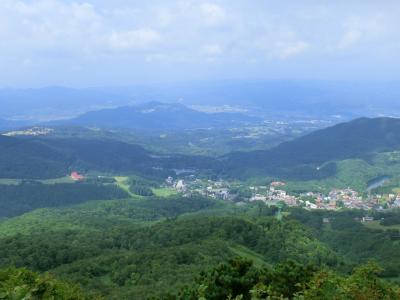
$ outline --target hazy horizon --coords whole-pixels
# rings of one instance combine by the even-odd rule
[[[17,1],[5,0],[0,3],[0,56],[0,66],[3,71],[0,77],[0,87],[32,87],[55,86],[83,87],[102,86],[127,86],[222,80],[292,80],[399,81],[400,48],[399,19],[400,3],[396,1],[336,1],[331,3],[324,1],[254,1],[250,3],[242,0],[234,1],[219,0],[211,1],[145,1],[67,1],[57,0]]]

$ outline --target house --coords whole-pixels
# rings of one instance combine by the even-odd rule
[[[218,191],[217,196],[219,199],[226,200],[229,198],[229,190],[227,188],[223,188]]]
[[[186,190],[186,185],[185,185],[183,180],[180,180],[176,183],[175,188],[176,190],[180,192],[185,192]]]
[[[323,221],[324,224],[329,224],[330,223],[330,219],[326,217],[324,217],[322,221]]]
[[[167,184],[171,186],[172,184],[173,186],[173,178],[174,177],[168,176],[166,180],[165,180]]]
[[[70,176],[73,180],[78,181],[84,180],[84,176],[79,174],[79,173],[75,171],[73,172],[72,172]]]
[[[271,182],[270,186],[273,187],[278,187],[285,186],[286,184],[285,182],[275,181],[273,182]]]
[[[315,204],[310,202],[311,201],[306,201],[306,207],[310,208],[311,209],[316,209],[319,207]]]
[[[393,207],[400,207],[400,200],[398,197],[393,203]]]
[[[374,218],[372,217],[367,216],[362,218],[362,222],[367,222],[374,221]]]
[[[259,194],[258,194],[254,195],[254,196],[250,198],[250,201],[266,201],[267,199],[267,197]]]

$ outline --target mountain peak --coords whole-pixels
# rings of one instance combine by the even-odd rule
[[[213,114],[197,111],[187,107],[182,104],[176,104],[156,102],[155,101],[135,106],[126,106],[110,109],[105,109],[86,113],[74,119],[67,120],[62,124],[69,124],[105,128],[113,128],[132,129],[164,131],[165,130],[179,130],[208,128],[225,128],[236,124],[245,123],[257,123],[260,119],[241,114],[223,113]]]

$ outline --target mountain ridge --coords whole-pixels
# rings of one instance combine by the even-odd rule
[[[150,102],[144,104],[133,106],[123,106],[116,108],[104,109],[85,113],[75,118],[67,120],[56,122],[56,124],[69,124],[105,128],[139,129],[142,130],[183,130],[192,129],[211,128],[215,127],[220,128],[224,128],[241,124],[261,122],[260,118],[248,116],[240,113],[205,113],[189,108],[183,104],[154,102]]]
[[[323,129],[315,131],[304,136],[291,141],[285,142],[269,150],[262,150],[245,153],[235,153],[229,154],[223,157],[228,167],[236,173],[242,168],[255,169],[260,171],[265,174],[280,175],[294,173],[284,169],[297,170],[296,173],[302,172],[312,174],[311,178],[330,176],[336,171],[333,164],[322,166],[330,161],[358,158],[366,160],[373,154],[380,152],[394,151],[400,149],[400,119],[396,118],[381,117],[377,118],[370,118],[362,117],[349,122],[342,123]]]
[[[124,172],[134,171],[151,172],[154,168],[169,169],[183,168],[196,169],[201,173],[211,171],[215,176],[230,177],[250,177],[254,175],[271,176],[280,178],[305,179],[318,179],[334,176],[336,172],[336,166],[335,161],[350,159],[362,159],[368,162],[371,157],[377,153],[395,151],[400,149],[400,119],[392,118],[361,118],[313,132],[302,137],[281,144],[268,150],[232,153],[216,158],[185,155],[158,155],[140,146],[106,138],[79,138],[75,137],[61,138],[30,137],[26,138],[0,136],[0,149],[3,154],[0,159],[1,172],[0,177],[7,178],[14,178],[25,170],[28,175],[37,171],[46,177],[50,175],[64,176],[72,167],[93,170]]]

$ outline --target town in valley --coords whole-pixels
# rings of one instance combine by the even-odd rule
[[[389,194],[374,194],[370,192],[364,195],[351,188],[339,189],[333,188],[327,194],[312,191],[299,193],[291,193],[285,189],[286,183],[282,181],[272,181],[265,185],[243,187],[243,185],[232,183],[222,180],[216,181],[196,178],[194,174],[183,177],[185,179],[175,179],[170,176],[165,181],[165,187],[172,189],[188,197],[195,193],[212,198],[217,199],[235,202],[239,205],[249,202],[261,201],[269,206],[276,206],[301,207],[308,210],[329,210],[336,211],[344,209],[375,210],[384,210],[400,208],[400,194],[391,193]]]

